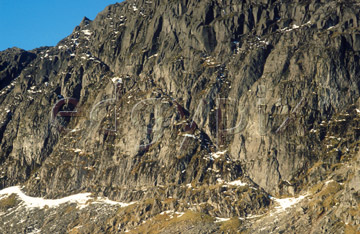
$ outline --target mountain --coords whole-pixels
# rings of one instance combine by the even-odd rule
[[[359,97],[360,85],[360,1],[246,0],[128,0],[107,7],[92,21],[85,17],[69,36],[60,41],[55,47],[43,47],[29,51],[13,48],[0,52],[0,233],[283,233],[360,233],[359,157],[360,117]]]

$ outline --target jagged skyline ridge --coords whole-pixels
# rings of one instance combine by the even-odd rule
[[[99,10],[104,9],[107,5],[122,1],[109,0],[103,1],[92,0],[82,1],[50,1],[39,0],[35,1],[0,1],[0,28],[2,36],[0,39],[0,51],[4,50],[8,48],[16,47],[27,50],[31,50],[43,46],[54,46],[63,38],[70,34],[75,26],[79,23],[84,16],[94,19]]]

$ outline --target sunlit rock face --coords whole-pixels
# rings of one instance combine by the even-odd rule
[[[60,41],[56,47],[43,47],[30,51],[13,48],[0,52],[0,189],[0,231],[6,233],[124,233],[234,233],[238,232],[265,233],[356,233],[359,229],[359,125],[359,52],[360,48],[359,17],[360,2],[356,1],[193,1],[129,1],[106,7],[92,22],[85,17],[69,36]],[[27,199],[45,204],[29,209]]]

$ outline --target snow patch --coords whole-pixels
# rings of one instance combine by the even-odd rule
[[[117,83],[122,84],[123,83],[122,78],[118,77],[114,77],[111,79],[113,83]]]
[[[301,28],[305,26],[307,26],[311,25],[311,21],[308,21],[308,22],[304,24],[299,26],[295,24],[292,25],[291,28],[286,27],[282,29],[279,30],[283,32],[285,32],[283,31],[288,32],[293,31],[293,30]]]
[[[236,180],[234,181],[226,183],[229,185],[238,186],[246,186],[247,184],[248,183],[244,183],[239,180]]]
[[[177,218],[182,217],[180,216],[184,215],[184,212],[176,212],[173,210],[166,210],[168,211],[164,211],[159,214],[162,215],[169,215],[169,216],[171,219],[174,218],[174,215],[177,215]]]
[[[175,214],[179,215],[176,217],[180,217],[186,213],[184,212],[175,212]]]
[[[150,59],[154,57],[157,57],[158,56],[157,52],[156,54],[152,55],[149,57],[147,58]]]
[[[36,234],[41,233],[41,229],[36,229],[36,228],[31,232],[28,234]]]
[[[82,130],[78,128],[75,128],[70,131],[71,132],[76,132]]]
[[[326,185],[327,185],[334,181],[335,180],[328,180],[330,181],[326,181],[325,184]]]
[[[306,197],[308,195],[303,195],[296,198],[294,197],[280,199],[278,198],[270,197],[271,201],[272,200],[278,204],[279,205],[274,208],[279,212],[287,210],[286,209],[291,207],[298,203]]]
[[[42,209],[46,206],[50,207],[48,208],[53,208],[58,206],[69,202],[72,203],[85,204],[90,198],[88,197],[92,194],[90,193],[82,193],[73,195],[59,199],[48,199],[32,197],[28,196],[22,192],[19,186],[13,186],[15,187],[10,187],[2,190],[0,191],[0,195],[6,195],[15,194],[19,196],[26,208],[38,208]]]
[[[215,223],[219,222],[223,222],[228,221],[231,219],[229,218],[225,218],[215,217],[216,220]]]
[[[89,36],[93,33],[91,31],[87,29],[88,30],[82,30],[82,32],[87,36]]]
[[[219,177],[216,181],[221,184],[224,183],[224,182],[225,181],[220,178]]]
[[[174,212],[174,210],[166,210],[168,211],[164,211],[159,214],[162,215],[169,214]]]
[[[223,151],[219,151],[214,153],[210,153],[210,160],[213,160],[218,158],[225,154],[227,151],[227,150]]]
[[[196,137],[194,135],[190,134],[185,134],[182,136],[186,137],[190,137],[196,139]]]
[[[107,198],[97,197],[97,200],[91,203],[95,204],[98,203],[103,203],[111,205],[118,205],[122,207],[124,207],[134,204],[135,202],[126,203],[122,202],[113,201]]]
[[[47,199],[27,196],[26,194],[22,192],[19,186],[14,186],[0,190],[0,198],[11,195],[12,194],[16,194],[22,201],[21,205],[24,205],[27,209],[36,208],[42,209],[46,206],[49,208],[54,208],[66,203],[77,203],[79,208],[81,209],[85,207],[90,204],[94,204],[98,203],[112,205],[118,205],[122,207],[128,206],[136,202],[126,203],[113,201],[106,198],[99,197],[94,201],[89,201],[94,199],[90,197],[92,193],[81,193],[73,195],[58,199]]]

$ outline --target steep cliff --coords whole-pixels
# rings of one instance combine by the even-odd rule
[[[92,197],[82,208],[76,201],[60,203],[56,206],[37,206],[30,209],[24,194],[10,195],[12,191],[0,193],[1,231],[7,233],[64,233],[121,233],[127,231],[135,233],[335,233],[360,231],[359,178],[360,109],[359,105],[360,1],[347,1],[205,0],[170,0],[144,1],[128,0],[121,3],[109,6],[92,21],[85,17],[69,36],[53,47],[44,47],[29,51],[14,48],[0,52],[0,189],[20,185],[28,196],[55,200],[74,194],[90,192]],[[108,202],[105,197],[117,202]]]

